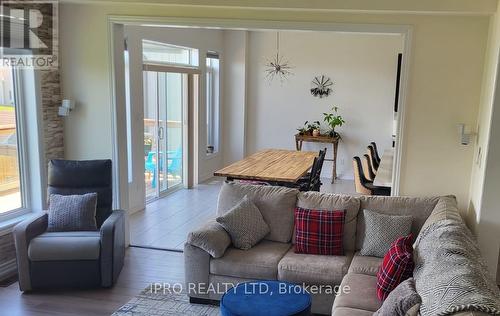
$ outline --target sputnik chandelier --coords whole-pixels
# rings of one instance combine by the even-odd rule
[[[290,71],[293,67],[290,64],[280,53],[280,35],[277,31],[277,44],[276,55],[272,58],[266,62],[265,66],[266,80],[273,81],[275,77],[279,77],[281,84],[286,78],[287,80],[289,76],[294,74]]]

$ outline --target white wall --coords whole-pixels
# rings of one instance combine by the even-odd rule
[[[500,227],[500,214],[498,208],[500,201],[498,191],[500,186],[499,163],[500,159],[499,144],[498,140],[500,136],[498,128],[500,124],[499,103],[500,90],[499,89],[498,72],[500,45],[500,9],[490,20],[489,38],[485,62],[480,104],[477,122],[473,127],[473,132],[478,132],[474,148],[474,158],[472,169],[469,206],[467,220],[469,227],[477,234],[480,247],[487,260],[491,273],[497,276],[497,283],[500,284],[500,264],[498,231]]]
[[[459,1],[464,10],[453,10],[454,0],[447,1],[447,6],[435,1],[387,1],[393,4],[379,9],[393,9],[392,15],[383,10],[373,15],[365,11],[356,11],[360,7],[380,5],[368,0],[357,2],[358,8],[352,7],[349,13],[322,9],[336,7],[340,1],[319,1],[311,11],[310,1],[296,0],[293,5],[304,8],[300,11],[285,9],[282,1],[271,1],[268,6],[274,6],[273,10],[250,9],[224,6],[218,7],[176,5],[122,4],[113,5],[109,2],[101,4],[61,3],[59,19],[60,25],[60,53],[61,79],[64,97],[76,100],[78,107],[65,122],[66,158],[111,158],[111,138],[110,69],[108,23],[109,16],[174,17],[180,22],[195,19],[203,23],[210,19],[225,21],[241,18],[241,26],[251,25],[253,20],[274,21],[266,27],[294,27],[299,29],[303,26],[328,25],[335,23],[374,25],[409,25],[413,27],[413,32],[407,107],[401,175],[401,194],[415,196],[449,194],[457,195],[460,209],[465,211],[469,202],[473,146],[460,146],[455,124],[462,122],[473,126],[477,120],[484,62],[490,16],[476,13],[473,7],[478,1]],[[443,14],[425,14],[428,5]],[[409,15],[397,10],[416,9]],[[488,0],[480,3],[491,2],[494,8],[497,3]],[[456,15],[454,11],[469,13]],[[347,6],[353,1],[342,1]]]
[[[293,67],[293,75],[282,83],[278,78],[271,82],[265,79],[265,62],[276,53],[276,32],[257,32],[251,31],[249,39],[249,60],[247,149],[249,154],[266,148],[282,148],[295,149],[294,136],[305,121],[321,121],[325,131],[329,129],[323,121],[323,112],[329,112],[333,104],[340,107],[339,112],[347,122],[344,126],[337,129],[343,139],[339,145],[337,174],[340,178],[353,179],[352,157],[365,155],[367,145],[372,141],[376,142],[381,153],[392,145],[395,89],[397,66],[397,56],[402,50],[402,37],[398,35],[376,35],[330,32],[280,32],[280,51]],[[330,77],[334,83],[331,96],[321,99],[311,95],[310,90],[313,77],[323,75]],[[327,158],[332,156],[332,144],[304,143],[303,149],[316,151],[327,146]],[[323,176],[332,178],[332,163],[327,161],[323,169]]]
[[[222,114],[222,119],[224,123],[224,133],[222,133],[222,141],[224,145],[224,166],[241,159],[245,156],[246,132],[246,101],[247,91],[246,87],[248,63],[247,64],[248,52],[248,31],[242,31],[224,30],[224,60],[225,64],[223,76],[226,83],[225,88],[223,85],[223,94],[224,104]]]
[[[133,177],[129,187],[129,201],[132,212],[145,208],[144,192],[145,188],[144,179],[143,120],[144,116],[143,101],[142,41],[144,39],[180,46],[199,49],[199,68],[202,74],[200,78],[200,98],[198,136],[199,140],[198,147],[198,181],[203,181],[211,177],[214,171],[222,167],[223,153],[224,144],[222,143],[219,154],[206,157],[206,127],[205,120],[206,114],[205,99],[206,95],[205,86],[205,59],[207,51],[215,51],[221,54],[221,68],[224,68],[223,37],[222,31],[214,30],[146,27],[140,26],[127,26],[125,30],[130,56],[130,73],[132,116],[133,144]]]

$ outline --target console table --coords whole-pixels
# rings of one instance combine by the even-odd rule
[[[323,135],[317,136],[296,134],[295,139],[296,147],[297,151],[301,151],[303,142],[310,142],[323,143],[332,144],[333,150],[333,159],[324,159],[333,162],[332,173],[332,184],[337,178],[337,173],[336,169],[337,163],[337,156],[338,144],[340,137],[338,136],[332,137],[328,135]]]

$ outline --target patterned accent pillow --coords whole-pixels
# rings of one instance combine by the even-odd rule
[[[97,230],[96,219],[97,193],[89,193],[82,195],[64,195],[52,194],[49,198],[48,223],[47,231],[51,232],[74,231],[93,231]]]
[[[295,209],[295,253],[313,254],[322,255],[343,255],[343,244],[342,240],[344,228],[345,214],[345,210],[314,210],[297,207]]]
[[[388,296],[383,303],[380,309],[373,314],[373,316],[382,316],[386,315],[399,316],[407,316],[411,309],[416,309],[417,311],[422,301],[421,297],[417,292],[415,286],[415,281],[413,278],[409,278],[398,285]]]
[[[406,236],[411,232],[412,220],[412,216],[398,216],[383,214],[364,209],[363,212],[366,228],[365,226],[365,234],[360,252],[361,255],[366,256],[384,257],[393,241],[402,236]]]
[[[244,250],[247,250],[251,248],[261,240],[270,232],[270,228],[264,220],[260,211],[250,199],[246,195],[244,198],[235,206],[222,216],[216,218],[216,220],[229,234],[234,247]]]
[[[403,281],[412,276],[414,267],[412,241],[413,237],[410,233],[408,236],[398,238],[391,246],[389,250],[385,256],[377,274],[377,296],[381,301],[385,300],[392,291]]]

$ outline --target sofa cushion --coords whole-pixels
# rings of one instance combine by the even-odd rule
[[[422,301],[420,296],[416,291],[415,286],[415,282],[413,278],[411,278],[404,281],[397,286],[388,296],[383,303],[381,307],[378,311],[374,313],[374,316],[383,316],[387,315],[402,316],[406,316],[409,310],[417,306],[419,307]]]
[[[28,256],[31,261],[53,261],[76,260],[95,260],[99,258],[100,254],[100,233],[97,231],[76,231],[74,232],[47,232],[40,235],[31,240],[28,249]]]
[[[457,202],[455,196],[446,196],[440,198],[437,203],[432,212],[423,225],[421,231],[432,224],[441,220],[447,219],[454,220],[461,222],[462,220],[458,210]]]
[[[217,258],[222,257],[224,253],[227,248],[231,243],[230,237],[223,227],[218,223],[214,220],[210,220],[201,227],[189,233],[187,239],[187,243],[193,246],[200,248],[209,253],[212,257]]]
[[[217,213],[218,217],[224,214],[241,201],[245,194],[255,204],[262,214],[265,221],[269,226],[271,232],[264,238],[268,240],[286,243],[290,242],[293,230],[294,214],[294,210],[297,198],[298,190],[283,187],[241,184],[232,182],[228,183],[226,181],[221,188],[218,199]]]
[[[366,226],[365,227],[365,234],[363,237],[363,243],[360,252],[361,255],[368,256],[384,257],[391,245],[397,238],[408,235],[411,232],[412,216],[403,216],[382,214],[368,210],[363,210],[363,214]]]
[[[304,283],[312,285],[338,285],[348,270],[352,257],[352,253],[348,253],[343,256],[331,256],[304,254],[297,254],[292,247],[279,263],[278,268],[278,279],[284,281],[299,283]]]
[[[352,273],[365,274],[369,275],[376,276],[382,262],[383,258],[368,256],[361,256],[357,251],[354,255],[348,271],[348,273]]]
[[[326,255],[344,255],[342,241],[345,216],[345,211],[341,210],[314,210],[297,207],[295,210],[295,253]]]
[[[333,308],[334,312],[338,308],[349,308],[370,311],[372,314],[380,308],[382,304],[376,295],[377,277],[364,274],[349,273],[344,277],[340,286],[340,291],[334,302]]]
[[[401,197],[373,196],[360,196],[360,209],[368,209],[380,213],[391,215],[410,215],[413,217],[412,226],[412,230],[413,236],[417,236],[422,226],[433,210],[440,198],[440,197],[419,198]],[[363,213],[360,212],[357,220],[356,243],[356,249],[361,249],[363,242],[363,238],[365,235],[365,222]]]
[[[355,247],[356,226],[358,213],[360,208],[360,202],[358,198],[350,195],[334,194],[329,194],[314,192],[300,192],[298,195],[297,206],[302,208],[320,210],[333,210],[338,209],[345,210],[346,212],[343,237],[343,245],[345,251],[354,251]]]
[[[231,240],[235,248],[246,250],[250,249],[252,247],[265,237],[270,231],[269,227],[264,220],[261,213],[254,203],[245,196],[239,203],[226,213],[224,215],[217,217],[216,221],[221,224],[231,237]]]
[[[344,307],[337,307],[339,308],[335,308],[332,312],[332,316],[372,316],[374,312],[365,310],[352,308]]]
[[[385,300],[389,294],[391,292],[403,281],[407,279],[412,275],[414,266],[413,258],[412,235],[398,238],[391,246],[384,258],[381,266],[377,274],[377,295],[380,300]]]
[[[47,232],[73,231],[93,231],[97,230],[96,217],[97,197],[97,193],[88,193],[81,195],[67,195],[51,194],[49,198],[48,223]]]
[[[227,249],[224,256],[220,258],[211,258],[210,263],[210,273],[212,274],[252,279],[265,279],[274,280],[277,278],[278,264],[289,249],[291,244],[268,241],[264,240],[248,250],[242,250],[231,247]]]

